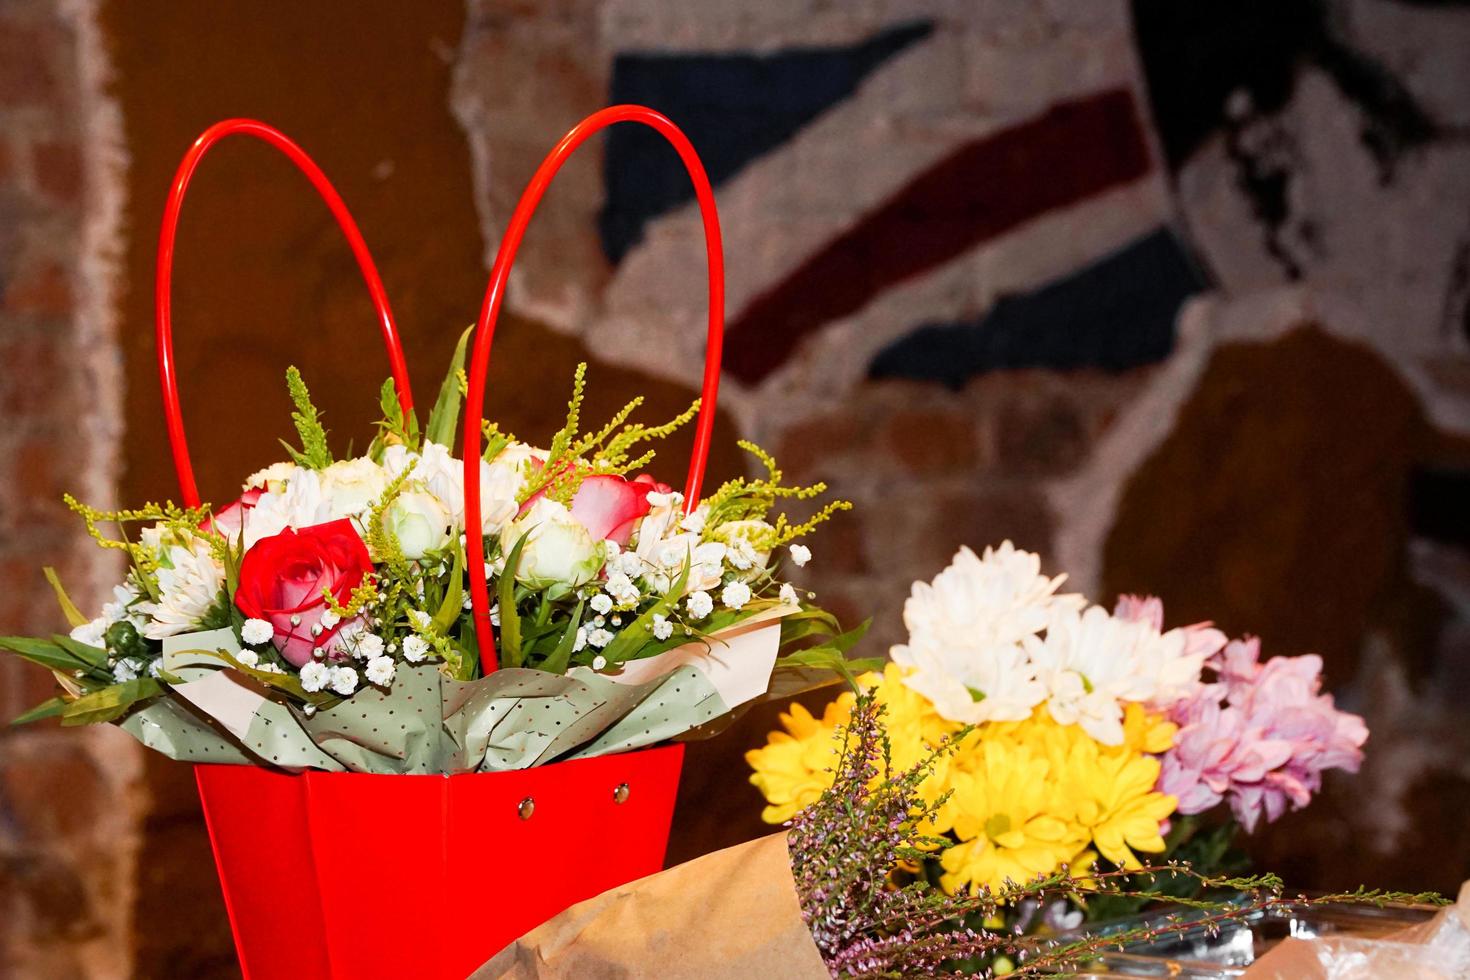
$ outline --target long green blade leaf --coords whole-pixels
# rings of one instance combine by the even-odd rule
[[[549,657],[540,665],[540,669],[555,674],[564,674],[568,667],[572,651],[581,621],[584,602],[579,600],[570,621],[557,646]]]
[[[459,386],[459,374],[464,368],[468,341],[474,328],[470,326],[461,334],[430,415],[425,433],[425,440],[447,446],[453,446],[459,420],[461,397]]]
[[[87,668],[89,664],[79,660],[57,644],[49,641],[25,637],[0,637],[0,649],[8,650],[32,662],[48,668],[68,672]]]
[[[47,700],[11,720],[10,724],[17,726],[59,715],[69,703],[67,700],[58,696]]]
[[[500,623],[499,630],[499,658],[501,667],[521,667],[522,661],[520,618],[516,608],[514,589],[516,571],[523,548],[532,532],[528,530],[516,543],[508,555],[497,584]]]
[[[78,608],[69,597],[61,582],[58,574],[54,568],[48,566],[43,569],[43,573],[55,592],[58,602],[67,621],[73,627],[85,625],[89,620]]]
[[[65,726],[74,726],[112,721],[122,716],[134,703],[163,694],[159,682],[151,678],[139,678],[102,689],[82,696],[69,703],[61,712],[61,723]]]

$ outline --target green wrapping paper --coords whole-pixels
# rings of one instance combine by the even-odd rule
[[[469,683],[448,678],[435,664],[401,665],[389,689],[369,688],[309,714],[254,677],[227,665],[221,654],[236,656],[242,651],[231,630],[220,630],[170,637],[165,644],[164,666],[180,699],[160,698],[128,717],[122,727],[150,747],[181,761],[267,765],[293,771],[309,769],[387,774],[426,774],[523,769],[562,759],[596,756],[642,748],[688,734],[731,712],[723,691],[751,689],[752,675],[768,681],[779,638],[779,616],[712,645],[706,657],[688,652],[664,662],[667,673],[647,668],[622,679],[579,667],[562,676],[528,669],[504,669]],[[738,686],[729,683],[730,659],[737,660]]]

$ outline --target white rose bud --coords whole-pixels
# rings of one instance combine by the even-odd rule
[[[563,505],[542,497],[523,515],[505,527],[501,533],[501,552],[507,556],[521,539],[525,539],[516,569],[516,580],[532,589],[546,591],[551,599],[558,598],[593,580],[602,568],[605,553],[602,542],[594,541],[582,524],[574,519]]]
[[[385,530],[392,531],[406,559],[417,560],[448,545],[451,539],[451,517],[443,503],[431,494],[416,492],[406,492],[397,496],[384,513],[382,519]]]

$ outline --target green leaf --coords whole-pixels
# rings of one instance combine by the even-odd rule
[[[528,531],[521,536],[507,556],[504,567],[497,582],[500,624],[499,633],[499,659],[501,667],[520,667],[522,663],[520,621],[515,598],[515,576],[523,548],[532,532]]]
[[[448,586],[442,604],[433,618],[433,626],[442,635],[448,635],[453,625],[463,612],[464,584],[464,551],[456,544],[453,565]]]
[[[55,569],[48,566],[43,569],[43,573],[55,592],[59,604],[68,623],[73,627],[85,625],[90,621],[78,608],[69,597],[65,590]]]
[[[687,557],[680,574],[668,592],[631,624],[622,630],[602,652],[609,664],[618,664],[634,658],[634,654],[647,643],[655,615],[668,616],[676,605],[687,584],[691,568],[691,561]]]
[[[829,645],[845,654],[862,639],[869,629],[873,620],[869,618],[853,629],[837,635],[829,641]]]
[[[823,645],[796,651],[779,657],[776,662],[775,669],[794,668],[829,670],[843,677],[849,684],[856,686],[857,676],[865,672],[883,669],[884,659],[878,658],[847,659],[841,650],[829,645]]]
[[[66,650],[55,643],[50,641],[25,637],[0,637],[0,649],[8,650],[32,662],[51,669],[67,672],[88,668],[89,664],[79,660]]]
[[[69,702],[64,698],[57,696],[47,700],[11,720],[10,725],[20,725],[60,715]]]
[[[458,426],[461,397],[459,386],[459,374],[464,368],[467,345],[474,328],[470,326],[460,336],[428,421],[424,439],[446,446],[452,446]]]
[[[55,644],[61,647],[77,660],[89,667],[97,669],[105,669],[107,665],[107,651],[101,648],[82,643],[65,636],[55,635],[51,638]]]
[[[84,695],[70,702],[60,712],[62,726],[72,726],[108,722],[122,716],[131,706],[139,701],[158,696],[164,692],[159,682],[151,678],[137,678]]]
[[[539,669],[556,674],[564,674],[568,668],[573,648],[581,621],[584,602],[579,600],[566,629],[556,647],[540,666]]]

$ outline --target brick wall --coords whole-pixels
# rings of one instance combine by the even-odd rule
[[[5,633],[42,634],[58,626],[57,608],[39,569],[53,563],[79,602],[93,606],[118,567],[90,545],[59,499],[64,489],[104,501],[111,500],[118,411],[117,352],[110,335],[113,297],[108,264],[114,245],[118,158],[113,116],[100,88],[103,71],[90,5],[18,1],[0,5],[0,419],[0,627]],[[142,802],[138,778],[141,751],[117,730],[66,731],[48,725],[0,734],[0,975],[126,977],[134,857]],[[0,662],[0,711],[7,720],[54,692],[49,675],[8,658]]]

